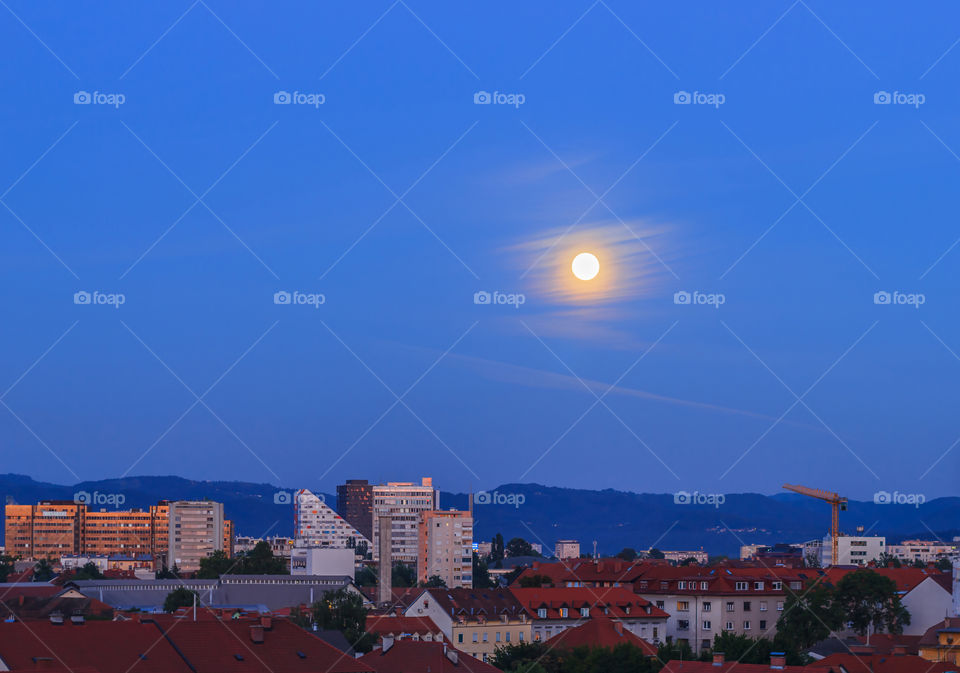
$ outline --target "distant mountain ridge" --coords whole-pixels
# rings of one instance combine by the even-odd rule
[[[542,544],[547,554],[558,539],[579,539],[582,552],[592,552],[595,539],[600,553],[614,554],[624,547],[695,550],[701,548],[713,554],[737,555],[742,544],[800,542],[825,536],[829,523],[829,505],[794,494],[727,494],[720,504],[677,504],[673,494],[642,494],[612,490],[571,489],[532,484],[505,484],[481,493],[475,505],[475,540],[489,540],[499,531],[505,538],[518,537]],[[226,516],[235,522],[237,533],[251,536],[292,535],[294,524],[293,506],[281,494],[293,494],[294,488],[278,490],[274,485],[229,481],[197,481],[174,476],[149,476],[82,482],[72,486],[38,482],[26,475],[0,474],[0,495],[6,503],[32,504],[43,499],[73,499],[76,492],[123,496],[123,503],[115,508],[93,502],[93,508],[118,509],[149,506],[162,499],[210,499],[224,503]],[[885,535],[892,544],[910,538],[936,539],[932,531],[947,542],[960,533],[960,497],[944,497],[917,506],[850,501],[848,511],[841,514],[841,527],[852,534],[860,524],[872,535]],[[441,492],[441,507],[466,509],[468,494]],[[335,496],[323,494],[329,504],[336,507]]]

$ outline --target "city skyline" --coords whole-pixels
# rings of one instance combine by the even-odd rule
[[[6,143],[0,166],[0,268],[6,314],[0,337],[0,434],[5,470],[60,484],[141,474],[261,482],[333,492],[342,479],[357,476],[384,482],[430,474],[447,491],[463,492],[515,482],[648,493],[777,493],[784,482],[805,484],[868,501],[878,491],[921,494],[928,499],[955,494],[960,323],[955,313],[957,234],[951,220],[960,165],[953,114],[960,57],[950,23],[880,5],[872,11],[801,3],[749,7],[733,18],[717,8],[640,7],[627,4],[492,6],[465,14],[434,2],[335,7],[233,7],[65,8],[59,17],[22,2],[11,2],[0,35],[19,65],[4,73]],[[571,264],[583,252],[596,256],[600,273],[582,281]]]

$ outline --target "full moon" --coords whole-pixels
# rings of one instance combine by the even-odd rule
[[[576,255],[573,260],[571,268],[573,273],[578,279],[586,281],[595,278],[599,272],[600,266],[598,258],[591,253],[583,252]]]

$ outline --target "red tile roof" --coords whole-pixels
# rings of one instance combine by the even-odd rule
[[[660,673],[768,673],[775,671],[786,673],[840,673],[839,669],[835,671],[828,666],[823,666],[823,662],[817,662],[808,666],[786,666],[782,668],[773,669],[770,664],[749,664],[730,661],[717,665],[709,662],[670,660]]]
[[[532,619],[538,619],[538,609],[548,610],[544,619],[557,620],[562,619],[560,609],[568,608],[567,619],[576,620],[581,619],[580,609],[588,606],[590,617],[607,615],[625,619],[666,619],[669,615],[629,589],[620,587],[572,588],[564,587],[518,588],[511,587],[510,590]]]
[[[499,669],[443,643],[405,640],[396,642],[386,650],[373,650],[358,660],[378,673],[500,673]]]
[[[927,569],[915,568],[868,568],[873,572],[891,579],[896,583],[898,591],[907,593],[929,577],[942,574],[937,572],[931,573]],[[835,584],[847,574],[864,569],[859,567],[830,567],[823,571],[831,583]]]
[[[417,617],[397,616],[393,614],[382,614],[378,615],[368,614],[366,619],[365,630],[379,636],[392,636],[397,637],[403,634],[416,634],[420,636],[442,634],[442,630],[428,617]]]
[[[953,632],[960,631],[960,618],[948,618],[927,629],[918,642],[918,646],[923,646],[934,647],[939,645],[939,641],[938,632],[945,630],[953,630]]]
[[[936,663],[928,661],[917,656],[907,655],[856,655],[848,653],[837,653],[816,662],[818,666],[829,666],[829,670],[840,673],[841,667],[847,673],[952,673],[960,670],[956,664]]]
[[[869,636],[869,646],[872,647],[876,654],[888,654],[893,652],[894,647],[901,646],[905,648],[905,654],[917,655],[919,650],[919,643],[922,637],[918,635],[899,635],[884,633],[874,633]],[[866,645],[867,637],[863,636],[858,639]]]
[[[458,588],[452,589],[440,588],[420,589],[428,593],[445,612],[455,618],[462,617],[468,620],[481,618],[491,621],[504,615],[509,619],[518,619],[525,614],[524,608],[509,589],[476,589]]]
[[[566,629],[549,640],[549,646],[572,649],[584,646],[613,648],[620,644],[627,643],[641,649],[646,656],[655,656],[658,650],[655,646],[624,628],[621,623],[601,614],[586,621],[582,625]]]

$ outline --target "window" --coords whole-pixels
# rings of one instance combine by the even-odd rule
[[[726,604],[726,611],[729,612],[734,612],[734,602],[730,601],[729,600]]]
[[[567,618],[568,616],[568,608],[564,607],[560,609],[560,617],[563,618]]]
[[[705,619],[702,626],[703,630],[711,630],[711,622],[706,620]]]
[[[588,607],[583,607],[580,609],[580,613],[581,617],[589,617],[590,615],[590,608]]]
[[[677,620],[677,627],[679,631],[689,631],[689,620]]]
[[[656,606],[657,608],[662,610],[665,606],[665,602],[662,600],[657,600],[656,602]]]
[[[545,619],[547,615],[547,609],[545,608],[538,608],[537,613],[538,618]]]
[[[751,629],[751,625],[750,621],[744,621],[743,624],[743,629],[745,630],[749,630]]]
[[[501,642],[501,634],[498,630],[496,633],[495,631],[495,642]]]
[[[796,590],[800,590],[802,587],[802,583],[798,581],[792,581],[789,585],[791,589]]]
[[[463,643],[463,635],[464,634],[460,633],[458,635],[458,643]]]
[[[473,643],[477,643],[478,641],[478,634],[477,632],[473,632],[472,637],[472,641]]]
[[[763,612],[767,611],[767,602],[765,601],[760,601],[759,605],[759,609],[762,613]]]
[[[732,621],[728,621],[727,623],[726,621],[725,629],[728,630],[732,630],[733,628],[733,623]]]
[[[782,601],[778,601],[777,604],[777,610],[779,611],[783,611],[784,607],[784,602]]]
[[[748,590],[749,583],[748,582],[744,582],[738,581],[735,585],[735,589],[738,591],[744,591]]]
[[[686,582],[684,581],[678,581],[677,584],[677,590],[681,590],[686,588]]]
[[[711,601],[704,601],[702,605],[703,612],[711,612],[712,608],[712,604]]]
[[[767,621],[765,620],[760,620],[759,623],[759,628],[762,630],[766,630],[767,626]]]
[[[744,601],[743,606],[744,613],[745,612],[750,612],[752,608],[752,605],[750,601]]]
[[[706,581],[701,581],[700,584],[700,589],[703,590],[707,590],[708,588],[708,582]]]
[[[487,632],[483,632],[482,637],[482,642],[487,643],[488,641],[488,634]]]
[[[782,590],[782,582],[778,581],[774,581],[773,583],[772,581],[772,586],[773,590],[779,591]]]
[[[521,630],[518,634],[518,638],[519,642],[524,642],[524,632],[522,631]]]
[[[764,582],[760,581],[756,582],[754,582],[754,589],[760,591],[764,590]]]
[[[677,601],[677,610],[681,612],[685,612],[689,611],[689,601]]]

